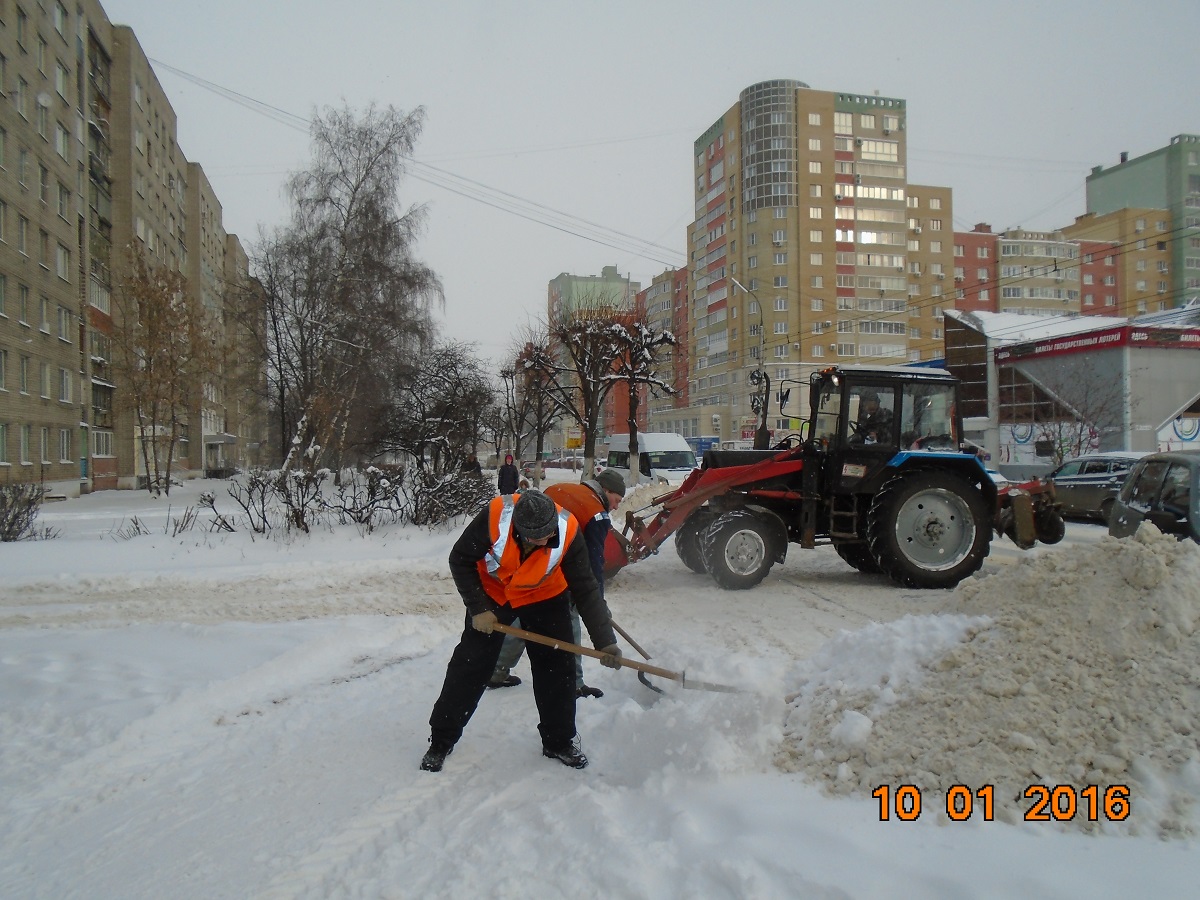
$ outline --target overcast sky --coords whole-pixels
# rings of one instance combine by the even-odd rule
[[[102,0],[112,22],[132,26],[178,116],[178,140],[188,159],[202,164],[223,206],[224,224],[253,252],[260,230],[284,222],[283,180],[308,161],[308,136],[296,122],[329,105],[425,107],[427,120],[401,199],[427,208],[427,227],[417,253],[445,282],[445,335],[476,343],[483,355],[498,359],[523,325],[543,315],[547,282],[563,271],[590,276],[609,264],[647,285],[653,276],[686,261],[686,227],[693,217],[692,144],[753,82],[793,78],[820,90],[881,94],[906,99],[910,182],[952,186],[956,230],[987,221],[994,229],[1062,227],[1084,210],[1084,180],[1091,167],[1160,148],[1178,133],[1200,133],[1200,1],[1182,0],[981,3],[964,0],[848,3],[615,0],[608,2],[401,2],[385,0]],[[232,100],[197,79],[242,96]]]

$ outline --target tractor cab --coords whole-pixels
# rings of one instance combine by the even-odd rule
[[[826,480],[836,494],[872,492],[889,469],[905,464],[915,453],[922,456],[952,454],[947,462],[972,463],[966,450],[956,402],[958,379],[943,370],[908,366],[844,366],[817,371],[810,377],[810,415],[806,435],[827,455]]]

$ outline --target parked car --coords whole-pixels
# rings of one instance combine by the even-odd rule
[[[1096,518],[1107,522],[1117,495],[1130,469],[1145,453],[1121,451],[1086,454],[1064,462],[1047,477],[1055,484],[1055,492],[1065,516]]]
[[[1134,534],[1143,521],[1151,522],[1162,532],[1200,542],[1200,449],[1154,453],[1143,457],[1130,472],[1115,503],[1109,522],[1109,533],[1117,538]]]

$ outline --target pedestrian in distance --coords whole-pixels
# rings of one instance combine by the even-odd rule
[[[609,611],[592,571],[586,543],[575,518],[540,491],[532,490],[520,494],[496,496],[466,527],[450,552],[449,568],[466,608],[464,629],[449,661],[443,687],[430,715],[431,742],[419,765],[424,771],[440,772],[478,705],[501,649],[504,635],[493,627],[498,623],[511,624],[519,614],[527,628],[564,643],[571,640],[570,606],[572,597],[604,665],[619,669],[622,655],[611,624]],[[528,647],[543,755],[574,768],[584,768],[589,762],[581,750],[575,726],[576,696],[573,685],[573,662],[570,655],[554,647],[532,643]]]
[[[546,488],[545,493],[557,504],[572,514],[583,532],[593,573],[603,596],[604,588],[604,548],[611,526],[610,515],[624,499],[626,488],[624,480],[618,472],[607,468],[593,479],[587,479],[579,483],[555,483]],[[508,634],[505,639],[496,667],[488,683],[489,689],[521,685],[521,679],[510,672],[519,660],[526,645],[524,640]],[[603,697],[603,691],[584,683],[582,656],[575,655],[575,684],[577,697]],[[572,626],[575,644],[580,644],[581,629],[578,611],[572,603]]]
[[[503,465],[499,468],[497,482],[498,491],[502,495],[511,495],[518,490],[520,475],[519,471],[514,464],[513,455],[507,454]]]
[[[463,464],[461,470],[465,474],[467,474],[482,478],[482,472],[481,465],[478,460],[476,454],[472,453]]]

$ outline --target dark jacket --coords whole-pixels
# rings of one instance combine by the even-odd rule
[[[603,594],[604,587],[605,545],[611,526],[606,496],[598,483],[592,480],[586,480],[580,483],[569,482],[557,483],[547,486],[545,493],[560,506],[568,510],[576,519],[583,533],[588,549],[593,572]]]
[[[520,475],[519,471],[515,465],[510,463],[506,463],[501,465],[498,471],[497,485],[500,494],[511,494],[516,492],[519,485]]]
[[[592,571],[587,546],[581,530],[562,555],[561,568],[569,587],[569,592],[596,648],[606,647],[616,643],[616,637],[610,622],[611,615]],[[489,526],[489,508],[485,507],[467,526],[450,552],[449,567],[456,586],[468,611],[472,615],[497,608],[497,604],[484,590],[477,565],[488,553],[492,544]],[[557,546],[557,536],[550,541],[549,546]]]

